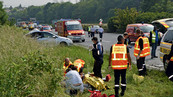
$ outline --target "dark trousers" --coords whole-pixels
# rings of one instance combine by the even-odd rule
[[[94,71],[94,76],[102,78],[101,69],[103,62],[103,60],[98,60],[100,61],[95,60],[94,64],[93,73]]]
[[[115,84],[115,95],[116,95],[120,94],[118,93],[119,89],[119,85],[120,77],[121,75],[121,89],[123,93],[125,92],[126,88],[126,69],[122,69],[124,70],[114,70]]]
[[[95,32],[91,32],[91,37],[94,37],[95,36]]]
[[[156,56],[157,43],[152,43],[152,47],[151,54],[152,57]]]
[[[102,38],[103,37],[103,33],[99,33],[99,37]]]
[[[146,75],[146,68],[145,61],[145,57],[140,57],[137,61],[137,66],[139,73],[140,77],[142,74],[143,76]]]
[[[92,36],[91,35],[91,32],[89,30],[88,32],[88,37]]]
[[[168,66],[166,70],[166,75],[168,76],[169,80],[173,81],[173,61],[170,61],[168,64]]]

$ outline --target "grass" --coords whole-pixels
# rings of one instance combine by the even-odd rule
[[[64,47],[58,46],[50,47],[46,47],[38,43],[34,40],[24,37],[24,33],[28,33],[27,32],[15,27],[2,26],[0,29],[0,59],[0,97],[20,97],[36,95],[35,96],[53,97],[51,96],[58,97],[70,97],[63,93],[64,89],[60,87],[60,83],[63,79],[62,65],[64,58],[69,57],[73,61],[78,58],[83,59],[86,63],[84,71],[85,73],[92,72],[93,65],[94,61],[90,52],[86,49],[78,46]],[[133,79],[132,76],[137,73],[137,69],[134,64],[131,71],[127,70],[127,89],[124,97],[173,97],[173,82],[169,81],[164,72],[154,71],[148,71],[148,76],[145,77],[144,82],[140,84],[136,84]],[[106,74],[111,74],[112,78],[110,82],[107,83],[110,89],[102,92],[108,95],[114,94],[114,89],[113,91],[114,83],[113,70],[107,70],[108,64],[108,55],[104,54],[104,63],[102,69],[103,76],[106,76]],[[85,91],[81,97],[89,97],[90,93]]]

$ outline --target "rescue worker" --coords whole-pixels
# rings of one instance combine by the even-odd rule
[[[156,56],[156,51],[158,43],[159,45],[160,34],[159,36],[159,31],[158,31],[156,26],[155,26],[153,31],[150,32],[150,38],[149,39],[152,46],[151,55],[151,59],[156,58],[158,58],[158,56]]]
[[[78,60],[75,60],[73,64],[77,69],[77,71],[78,71],[80,75],[82,75],[84,66],[85,65],[85,61],[81,59],[76,59]]]
[[[96,32],[96,30],[92,24],[91,31],[91,37],[94,37]]]
[[[137,67],[139,72],[139,76],[144,76],[148,73],[146,73],[145,58],[146,56],[150,55],[150,47],[149,42],[147,37],[141,36],[141,32],[140,29],[137,29],[136,34],[138,37],[138,38],[135,43],[134,52],[134,56],[136,57],[137,63]]]
[[[125,44],[128,46],[129,41],[128,38],[128,33],[126,32],[125,31],[123,35],[125,40],[124,43]]]
[[[129,63],[129,67],[131,71],[131,58],[129,52],[129,48],[124,44],[124,40],[123,36],[119,35],[117,39],[118,39],[118,43],[113,45],[112,46],[110,50],[109,65],[109,70],[112,67],[112,69],[114,69],[115,85],[115,97],[118,97],[119,95],[119,87],[120,75],[121,77],[121,90],[122,90],[120,95],[123,96],[124,96],[124,95],[126,88],[126,71],[128,64],[126,63]],[[112,66],[111,65],[112,63]]]
[[[92,36],[91,35],[91,26],[89,24],[88,29],[88,37]]]
[[[173,44],[172,44],[170,53],[169,54],[166,61],[167,61],[168,65],[167,69],[166,70],[166,75],[168,76],[169,80],[173,81]]]
[[[72,68],[69,68],[65,71],[67,72],[65,76],[66,80],[65,78],[66,93],[72,95],[77,94],[77,93],[79,89],[81,94],[82,93],[84,89],[82,80],[78,72],[77,73],[77,68],[73,66]]]
[[[63,65],[64,76],[66,74],[66,70],[69,68],[71,68],[73,64],[70,60],[69,58],[65,58]]]
[[[103,32],[104,34],[104,30],[101,25],[100,28],[98,30],[99,35],[100,39],[100,42],[102,42]]]
[[[101,69],[103,62],[103,47],[101,43],[99,41],[98,43],[98,38],[97,37],[93,37],[92,40],[94,44],[93,45],[92,54],[95,60],[94,63],[94,69],[93,67],[94,76],[102,78]]]

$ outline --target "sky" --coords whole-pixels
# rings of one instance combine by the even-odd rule
[[[64,1],[62,2],[71,1],[72,3],[76,3],[75,2],[80,0],[0,0],[0,1],[4,1],[3,2],[4,7],[8,7],[11,6],[15,7],[20,5],[20,3],[23,7],[27,7],[33,5],[37,6],[47,4],[49,2],[60,2]]]

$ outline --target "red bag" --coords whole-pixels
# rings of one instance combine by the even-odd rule
[[[109,74],[107,74],[106,77],[106,82],[107,82],[111,79],[111,75]]]
[[[94,91],[88,90],[91,94],[90,97],[107,97],[107,95],[105,94],[101,95],[101,91],[95,90]]]

